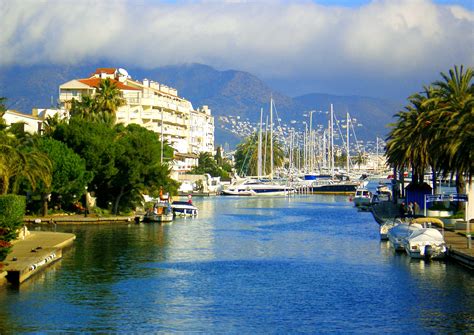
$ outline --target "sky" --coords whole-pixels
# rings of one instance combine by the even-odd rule
[[[316,0],[312,1],[228,0],[161,1],[153,0],[0,0],[0,65],[65,64],[102,60],[108,60],[112,65],[129,64],[150,68],[167,65],[190,63],[203,63],[220,70],[235,69],[255,74],[277,90],[292,96],[313,92],[347,95],[362,95],[402,100],[440,78],[440,72],[446,72],[455,65],[474,66],[474,0],[455,1],[411,0]]]

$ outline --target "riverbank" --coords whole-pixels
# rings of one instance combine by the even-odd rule
[[[95,214],[91,214],[87,216],[76,214],[72,215],[53,215],[42,217],[29,216],[24,218],[24,223],[27,224],[99,224],[103,223],[124,222],[132,222],[136,216],[100,216]]]

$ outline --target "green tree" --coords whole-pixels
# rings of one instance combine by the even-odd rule
[[[441,73],[442,80],[437,81],[433,83],[434,90],[432,98],[427,103],[436,103],[436,109],[432,111],[431,116],[433,125],[437,130],[435,134],[435,147],[439,149],[436,154],[440,155],[440,163],[445,175],[449,173],[456,175],[456,185],[458,193],[464,193],[465,189],[464,175],[471,181],[474,173],[474,97],[473,68],[468,67],[465,71],[463,66],[456,66],[447,73],[449,74]]]
[[[441,172],[443,175],[456,174],[458,193],[463,193],[463,176],[467,176],[471,180],[473,172],[474,150],[474,114],[473,110],[474,100],[473,95],[474,91],[472,82],[473,70],[469,67],[465,73],[462,66],[449,70],[449,75],[442,73],[443,81],[437,81],[430,86],[424,88],[423,92],[412,95],[409,99],[410,104],[402,111],[397,114],[398,120],[392,127],[387,142],[386,153],[390,164],[398,170],[412,169],[412,183],[422,183],[426,169],[430,166],[433,173],[433,187],[436,187],[437,172]]]
[[[85,161],[64,143],[47,137],[43,137],[38,140],[37,146],[39,150],[48,156],[52,163],[52,179],[51,188],[42,188],[42,194],[47,194],[51,193],[51,200],[59,206],[63,203],[68,204],[72,204],[75,198],[80,196],[84,193],[85,187],[92,179],[91,173],[87,172]],[[43,201],[43,215],[46,215],[48,208],[48,201]],[[46,200],[44,196],[42,198]]]
[[[113,203],[113,210],[115,214],[120,210],[130,210],[143,201],[142,195],[146,193],[154,196],[158,195],[160,186],[164,187],[166,191],[175,194],[177,193],[178,183],[169,178],[170,168],[166,163],[162,165],[160,161],[161,151],[161,144],[159,135],[138,125],[132,124],[124,128],[121,124],[116,129],[116,140],[115,144],[116,148],[115,166],[118,172],[109,180],[108,200]],[[173,152],[172,148],[166,145],[164,148],[164,158],[169,161],[173,156]],[[107,196],[103,193],[103,197]]]
[[[224,170],[212,156],[209,152],[200,152],[198,160],[198,166],[194,168],[189,172],[192,174],[208,174],[214,177],[220,177],[224,180],[229,180],[230,178],[228,171]]]
[[[124,105],[125,101],[122,97],[121,91],[113,81],[108,78],[101,81],[94,96],[82,96],[80,101],[73,99],[70,114],[74,118],[81,118],[90,121],[103,123],[108,125],[111,127],[116,123],[116,112],[120,106]]]
[[[249,136],[237,146],[235,157],[235,167],[239,175],[258,175],[258,134],[256,131],[253,135]],[[273,166],[276,168],[283,166],[284,160],[284,153],[282,144],[274,136],[273,141]],[[268,141],[264,140],[262,152],[266,153],[265,157],[261,160],[264,161],[265,170],[262,174],[270,174],[271,166],[271,159],[270,150],[271,150],[270,133],[262,136],[264,139],[268,139]]]
[[[34,143],[31,137],[27,136],[20,136],[16,135],[8,128],[0,131],[0,194],[14,193],[18,193],[20,184],[25,181],[35,191],[37,184],[41,182],[49,186],[51,183],[51,163],[48,157],[34,147]]]

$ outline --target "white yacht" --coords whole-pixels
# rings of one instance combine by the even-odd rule
[[[249,178],[237,183],[230,186],[222,191],[222,195],[247,196],[277,196],[288,195],[295,192],[293,188],[286,185],[277,184],[269,180],[253,179]]]

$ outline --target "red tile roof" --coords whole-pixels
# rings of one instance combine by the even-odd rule
[[[99,74],[103,73],[108,74],[110,75],[115,74],[116,70],[115,68],[97,68],[94,74],[92,75]]]
[[[98,78],[89,78],[87,79],[78,79],[78,81],[82,83],[91,87],[99,87],[99,85],[102,79]],[[123,84],[123,83],[113,79],[109,79],[114,83],[115,83],[116,87],[121,90],[134,90],[139,91],[140,89],[130,86]]]

